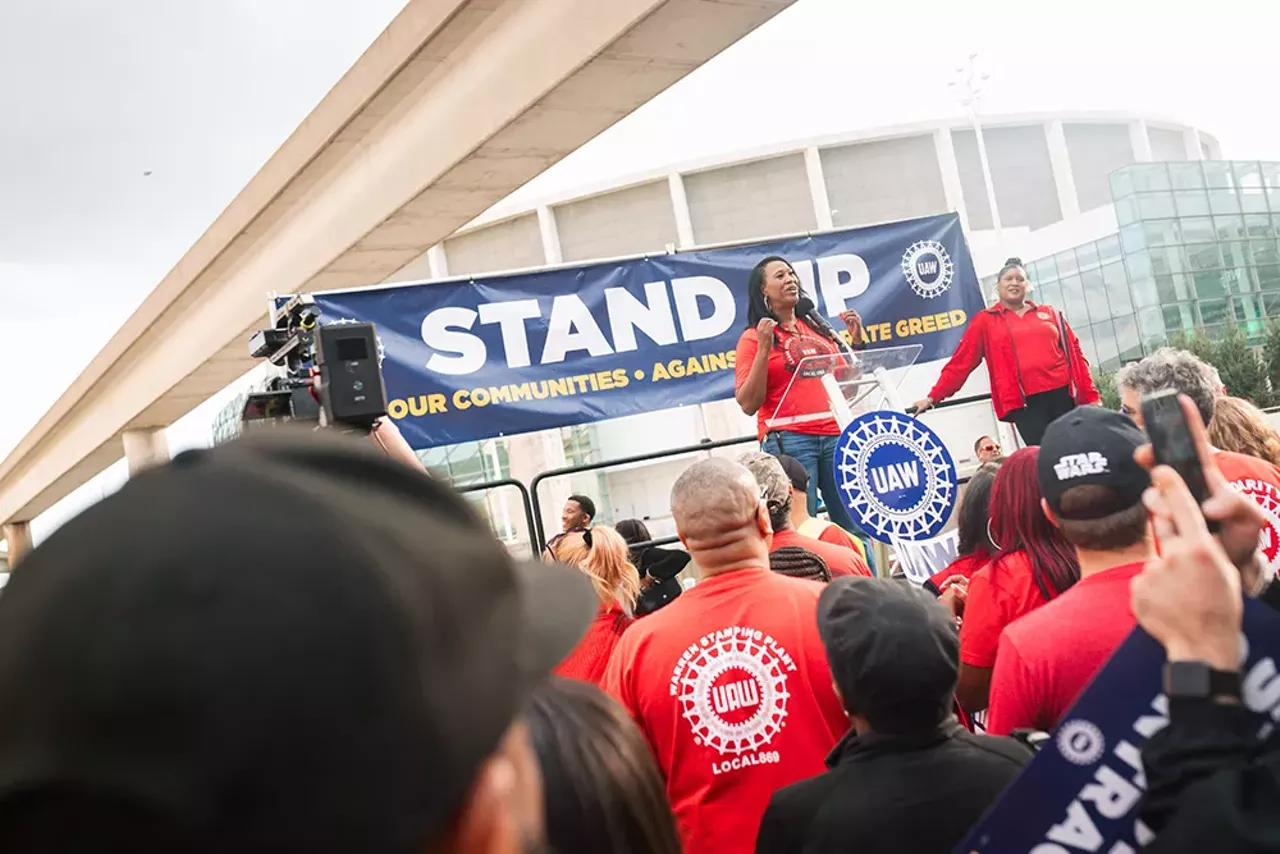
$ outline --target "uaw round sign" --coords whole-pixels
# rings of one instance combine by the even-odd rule
[[[929,539],[939,533],[951,515],[957,497],[957,480],[953,458],[937,434],[916,419],[893,411],[876,411],[859,416],[845,428],[836,448],[835,476],[842,499],[853,518],[868,535],[884,542]]]

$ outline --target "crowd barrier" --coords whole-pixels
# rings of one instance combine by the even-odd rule
[[[461,493],[468,494],[503,488],[514,488],[519,491],[530,540],[531,554],[539,554],[546,548],[547,538],[542,518],[542,504],[538,489],[549,479],[607,469],[741,445],[754,445],[758,442],[755,434],[716,441],[705,439],[698,443],[665,450],[548,470],[535,476],[528,486],[518,480],[510,478],[487,481],[458,488]],[[939,410],[990,400],[992,396],[988,393],[947,400],[933,408]],[[634,547],[660,546],[669,545],[678,541],[676,537],[662,537],[643,543],[637,543]],[[968,482],[968,476],[957,480],[962,485]]]

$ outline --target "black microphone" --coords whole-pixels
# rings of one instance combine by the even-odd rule
[[[831,324],[821,312],[817,311],[815,303],[805,295],[798,300],[795,310],[797,317],[805,319],[811,323],[825,328],[841,349],[852,358],[851,350]]]

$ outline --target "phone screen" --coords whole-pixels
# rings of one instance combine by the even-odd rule
[[[1177,471],[1198,503],[1203,503],[1209,496],[1199,456],[1176,391],[1168,390],[1143,397],[1142,412],[1146,430],[1151,441],[1156,462],[1170,467]]]

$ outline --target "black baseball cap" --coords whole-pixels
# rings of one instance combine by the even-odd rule
[[[125,850],[93,844],[94,820],[139,815],[139,839],[159,828],[174,851],[419,853],[440,837],[535,686],[576,644],[599,605],[585,576],[561,566],[514,562],[465,500],[450,487],[345,438],[276,430],[211,450],[182,453],[171,464],[142,474],[65,525],[29,555],[0,598],[0,850],[49,850]]]
[[[786,455],[778,455],[777,458],[781,464],[790,482],[793,489],[802,492],[807,492],[809,483],[809,474],[803,465],[793,457]]]
[[[954,618],[932,595],[895,580],[845,576],[834,579],[824,588],[818,603],[818,627],[833,676],[848,709],[866,717],[878,733],[903,733],[931,727],[945,718],[951,707],[959,666],[959,637]]]
[[[1081,406],[1053,421],[1045,431],[1040,448],[1037,465],[1039,489],[1057,517],[1078,520],[1102,518],[1129,508],[1140,502],[1143,492],[1150,484],[1149,473],[1134,460],[1134,451],[1149,440],[1130,418],[1110,410],[1095,406]],[[1106,486],[1112,491],[1112,501],[1092,502],[1087,510],[1070,513],[1062,513],[1062,498],[1070,489],[1086,485]]]

